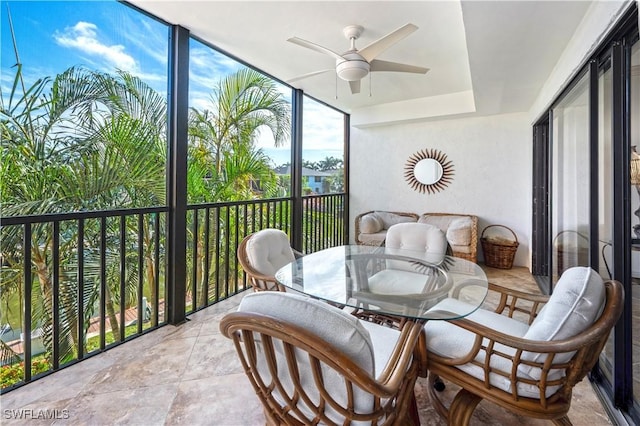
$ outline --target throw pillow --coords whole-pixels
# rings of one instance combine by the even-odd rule
[[[377,217],[375,213],[370,213],[363,216],[360,220],[360,233],[370,234],[377,233],[383,229],[383,225],[381,220]]]
[[[471,236],[472,222],[471,218],[459,218],[451,221],[451,222],[446,232],[447,239],[451,245],[464,246],[468,246],[471,242]]]

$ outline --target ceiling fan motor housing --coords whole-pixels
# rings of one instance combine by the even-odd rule
[[[346,81],[359,81],[369,73],[370,69],[370,65],[362,56],[355,52],[348,52],[343,55],[343,60],[336,60],[336,74],[342,79]]]

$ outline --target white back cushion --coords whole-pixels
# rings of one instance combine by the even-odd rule
[[[523,337],[530,340],[544,341],[559,340],[574,336],[587,329],[600,316],[605,300],[605,288],[602,277],[589,267],[575,267],[565,270],[557,283],[550,298],[531,325],[528,331]],[[522,354],[522,359],[542,362],[546,354],[526,352]],[[540,370],[522,365],[518,368],[523,372],[537,379],[540,375]],[[573,353],[558,354],[553,360],[561,362],[568,361]]]
[[[438,264],[445,258],[447,247],[447,240],[444,232],[435,226],[422,223],[402,223],[391,226],[388,231],[385,246],[390,248],[403,249],[422,252],[428,254],[426,261],[433,263]]]
[[[253,234],[247,243],[246,248],[247,258],[251,266],[261,273],[268,276],[274,276],[277,270],[289,263],[293,262],[295,258],[286,233],[277,229],[264,229]]]
[[[583,331],[595,321],[599,315],[605,300],[605,287],[601,276],[589,267],[573,267],[565,271],[557,283],[550,298],[533,322],[524,337],[531,340],[558,340],[571,337]]]
[[[373,377],[375,373],[375,356],[372,341],[367,330],[358,319],[346,312],[326,303],[298,294],[279,292],[259,292],[246,295],[240,303],[238,310],[242,312],[253,312],[277,318],[297,325],[311,332],[345,354]],[[307,355],[299,351],[296,356],[302,385],[315,404],[319,401],[319,397]],[[322,368],[325,385],[330,395],[342,404],[346,403],[348,397],[343,377],[327,367]],[[278,372],[288,395],[292,397],[293,382],[288,377],[289,371],[281,344],[276,344]],[[354,394],[356,410],[371,411],[373,404],[373,395],[356,387]],[[269,383],[269,368],[264,359],[262,347],[258,341],[258,368],[261,376]],[[340,424],[340,416],[329,408],[326,413]],[[278,390],[274,390],[274,396],[282,401]]]

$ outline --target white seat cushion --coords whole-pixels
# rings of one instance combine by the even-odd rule
[[[443,289],[446,293],[451,287],[451,281],[444,282],[445,276],[440,274],[426,274],[396,269],[385,269],[375,274],[368,279],[368,290],[377,294],[389,294],[393,295],[412,294],[421,294],[427,292],[433,292],[435,297],[436,294],[441,295]]]
[[[384,326],[379,325],[368,321],[359,320],[361,324],[369,333],[373,345],[375,364],[375,377],[379,377],[388,362],[398,339],[400,335],[400,331]]]
[[[357,318],[344,311],[326,303],[301,294],[278,292],[259,292],[246,295],[241,301],[238,310],[245,312],[254,312],[274,317],[297,325],[310,331],[342,351],[356,362],[362,368],[373,374],[374,370],[373,347],[368,331],[361,325]]]
[[[294,261],[295,257],[291,248],[287,234],[280,230],[274,229],[264,229],[253,234],[247,243],[246,248],[247,259],[252,267],[264,275],[270,276],[274,276],[277,270],[285,265]]]
[[[440,320],[431,320],[425,325],[426,343],[428,351],[447,358],[457,358],[463,356],[469,352],[474,343],[476,335],[449,322]],[[527,324],[491,311],[478,309],[465,317],[470,320],[489,327],[506,334],[517,337],[523,337],[530,328]],[[462,316],[475,308],[474,307],[458,300],[447,298],[431,309],[457,313]],[[490,383],[494,386],[507,392],[511,392],[512,384],[509,378],[496,374],[490,374]],[[521,397],[540,398],[539,389],[535,386],[518,382],[517,392]],[[509,374],[512,369],[512,362],[505,358],[493,355],[491,359],[491,367]],[[481,367],[468,363],[456,367],[479,380],[484,381],[484,372]],[[493,349],[511,356],[516,353],[513,349],[497,343]],[[485,353],[481,351],[475,359],[477,362],[484,363],[485,359]],[[546,397],[550,396],[557,391],[558,387],[547,387]],[[530,379],[523,372],[520,377]]]
[[[430,224],[436,226],[444,232],[446,232],[451,224],[455,221],[459,219],[471,219],[467,216],[455,215],[448,215],[433,214],[425,213],[418,218],[418,223],[425,223]]]

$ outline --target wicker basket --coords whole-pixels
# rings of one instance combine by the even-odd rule
[[[577,231],[570,230],[566,230],[558,233],[553,241],[553,247],[556,249],[557,275],[561,276],[566,269],[575,266],[589,266],[589,240],[587,236]],[[567,244],[563,239],[568,235],[575,235],[575,245]]]
[[[519,244],[516,234],[508,227],[501,225],[489,225],[482,231],[481,238],[481,244],[483,251],[486,266],[503,269],[511,269],[513,265],[513,261]],[[507,229],[514,236],[514,241],[510,241],[506,239],[498,239],[485,237],[485,232],[492,227],[499,227]]]

